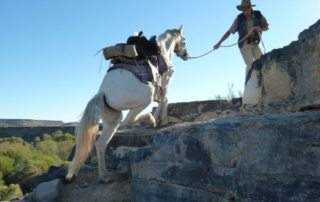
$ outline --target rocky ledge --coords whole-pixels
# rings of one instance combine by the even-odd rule
[[[320,109],[320,24],[320,20],[299,34],[298,40],[293,42],[287,46],[280,49],[276,49],[264,55],[258,60],[253,63],[254,70],[252,75],[252,79],[248,81],[245,92],[250,91],[244,95],[244,102],[250,102],[258,106],[257,109],[265,113],[277,113],[285,111],[297,111],[309,109]],[[258,84],[260,88],[255,88]],[[257,78],[253,76],[257,74]]]
[[[130,198],[134,201],[144,202],[153,201],[215,201],[219,202],[228,201],[316,201],[320,199],[320,111],[314,112],[285,113],[274,115],[254,115],[240,116],[208,122],[183,124],[157,131],[154,137],[153,145],[134,152],[132,159],[136,159],[130,165],[129,173],[130,179]],[[142,158],[137,158],[134,154],[139,154]]]

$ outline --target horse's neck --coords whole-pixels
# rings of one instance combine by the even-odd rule
[[[167,62],[169,66],[172,66],[172,61],[174,50],[175,43],[174,41],[170,42],[172,43],[160,42],[159,46],[160,45],[162,50],[162,54],[164,58]]]

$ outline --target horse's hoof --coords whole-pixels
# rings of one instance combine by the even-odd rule
[[[157,126],[157,124],[155,122],[152,124],[151,125],[152,128],[156,128]]]
[[[82,189],[90,187],[90,186],[94,184],[92,183],[91,183],[84,181],[86,182],[83,182],[77,186],[80,186],[78,187]]]
[[[161,121],[161,125],[163,126],[167,126],[169,122],[167,121],[169,120],[163,120],[165,121]]]
[[[115,173],[109,174],[104,177],[99,177],[98,182],[98,183],[102,184],[106,184],[113,183],[113,182],[118,181],[126,180],[128,179],[128,175],[125,171],[124,173]]]
[[[97,183],[99,185],[107,185],[112,183],[116,181],[116,179],[108,177],[104,178],[98,178]]]
[[[103,184],[104,185],[112,183],[114,181],[107,180],[109,179],[99,178],[97,182],[97,184],[102,185]]]
[[[168,124],[169,123],[160,122],[158,123],[156,128],[163,128],[167,126]]]
[[[71,183],[74,182],[74,181],[76,177],[74,174],[72,177],[67,176],[69,177],[66,176],[66,177],[62,179],[62,183],[65,184]]]

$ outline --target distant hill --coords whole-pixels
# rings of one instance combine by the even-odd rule
[[[65,123],[61,121],[41,120],[23,119],[0,119],[0,127],[59,127],[63,125],[65,125]]]

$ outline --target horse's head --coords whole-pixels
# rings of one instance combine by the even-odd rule
[[[188,58],[188,53],[185,42],[185,38],[183,35],[183,26],[181,25],[179,29],[172,29],[168,30],[164,33],[158,37],[158,42],[161,47],[162,51],[164,55],[171,59],[173,53],[176,53],[176,55],[184,60],[187,60]]]
[[[178,34],[179,33],[177,37],[176,38],[176,42],[175,46],[174,51],[177,55],[178,56],[184,60],[187,60],[189,56],[188,57],[188,52],[186,47],[185,38],[183,35],[183,27],[182,24],[178,30]]]

